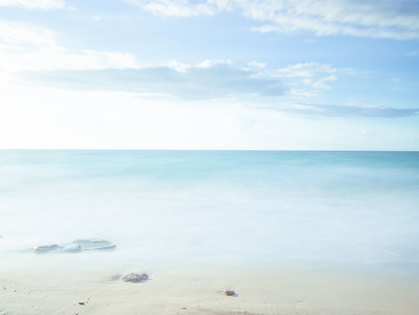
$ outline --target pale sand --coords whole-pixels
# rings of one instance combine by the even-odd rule
[[[98,314],[102,315],[131,314],[276,314],[291,315],[302,314],[343,315],[402,314],[415,315],[419,314],[419,285],[416,279],[406,277],[363,273],[313,271],[309,272],[295,271],[252,271],[239,268],[225,268],[221,271],[209,270],[198,272],[182,269],[169,272],[157,271],[149,272],[152,280],[136,284],[123,282],[117,279],[124,271],[114,267],[100,266],[93,272],[80,267],[70,268],[59,266],[53,263],[45,263],[49,260],[42,257],[42,262],[33,264],[31,268],[22,269],[23,261],[12,264],[0,261],[0,315],[49,314]],[[233,290],[238,294],[235,298],[222,295],[222,290]],[[86,305],[78,305],[82,301]]]

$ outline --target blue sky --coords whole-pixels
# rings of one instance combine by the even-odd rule
[[[419,1],[363,0],[204,0],[200,1],[180,0],[0,0],[0,148],[177,149],[393,150],[419,150]]]

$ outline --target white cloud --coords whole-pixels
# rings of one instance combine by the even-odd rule
[[[247,65],[251,67],[261,68],[265,68],[266,66],[266,64],[264,63],[259,62],[255,61],[251,62],[250,61]]]
[[[137,67],[136,61],[134,56],[128,53],[87,50],[78,50],[68,49],[60,45],[57,40],[57,34],[50,30],[39,26],[0,19],[0,61],[0,71],[10,72],[23,71],[62,70],[79,70],[117,68],[130,68]]]
[[[189,70],[195,68],[209,69],[219,65],[224,65],[236,67],[235,63],[230,60],[221,60],[215,59],[209,60],[211,59],[206,59],[201,62],[195,65],[192,65],[184,63],[179,62],[175,60],[170,61],[161,65],[155,66],[148,66],[148,68],[159,67],[164,66],[162,67],[167,67],[171,69],[173,69],[179,72],[185,73]]]
[[[18,7],[31,10],[32,9],[48,10],[63,9],[66,7],[65,2],[62,0],[0,0],[0,7]]]
[[[401,79],[396,77],[394,78],[392,78],[391,81],[397,83],[401,81]]]
[[[197,2],[190,0],[124,0],[154,14],[159,15],[184,17],[203,16],[212,16],[218,13],[236,11],[248,18],[267,24],[252,29],[261,32],[275,32],[287,34],[304,33],[311,33],[318,36],[341,35],[347,35],[359,37],[382,38],[387,38],[404,40],[409,39],[419,39],[419,10],[415,0],[396,1],[392,0],[322,0],[214,0],[205,0]]]
[[[191,65],[182,63],[175,60],[171,61],[170,61],[163,65],[171,69],[173,69],[179,72],[185,73],[187,70],[191,68]]]
[[[408,55],[411,56],[419,56],[419,51],[412,51],[411,53],[410,51]]]
[[[221,60],[215,59],[211,60],[207,59],[203,61],[196,66],[198,68],[210,68],[219,65],[227,65],[232,66],[235,64],[230,60]]]
[[[323,64],[316,62],[310,62],[308,63],[302,63],[292,64],[285,68],[278,69],[279,75],[289,77],[312,77],[320,73],[335,73],[339,72],[348,73],[352,73],[355,71],[351,68],[335,68],[330,64]]]
[[[322,78],[319,80],[308,79],[304,79],[303,82],[304,84],[312,86],[312,87],[317,89],[328,90],[332,88],[324,82],[332,81],[336,81],[338,78],[337,76],[333,75],[330,76]]]

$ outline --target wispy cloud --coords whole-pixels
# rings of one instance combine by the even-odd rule
[[[0,19],[0,43],[4,45],[9,45],[9,48],[12,48],[17,51],[22,51],[22,50],[30,47],[24,45],[49,46],[55,46],[55,33],[48,29],[31,24],[21,22],[17,22],[3,19]]]
[[[391,107],[371,106],[349,105],[335,105],[313,104],[284,104],[273,107],[274,106],[267,106],[267,108],[285,112],[303,115],[315,116],[346,117],[357,116],[377,118],[397,118],[413,116],[419,116],[419,108],[399,108]]]
[[[372,0],[343,0],[339,1],[333,0],[320,1],[316,0],[283,0],[279,1],[271,0],[205,0],[197,2],[190,0],[124,0],[156,15],[185,17],[202,16],[212,16],[222,12],[237,12],[249,18],[266,24],[252,29],[261,32],[275,32],[287,34],[310,33],[318,36],[345,35],[360,37],[399,39],[397,40],[419,39],[419,8],[416,0],[406,0],[402,1],[384,0],[380,1]]]
[[[303,80],[303,83],[312,87],[313,88],[323,90],[329,90],[332,88],[325,82],[331,81],[335,81],[339,78],[335,75],[331,75],[327,77],[324,77],[318,80],[314,80],[310,78],[307,78]]]
[[[146,11],[149,11],[156,15],[175,16],[182,17],[203,16],[207,15],[212,16],[216,14],[222,10],[222,8],[217,1],[211,1],[207,0],[199,2],[184,0],[179,1],[177,0],[123,0],[137,6]]]
[[[19,7],[25,9],[32,10],[30,9],[49,10],[62,9],[66,8],[66,3],[62,0],[0,0],[0,7]]]
[[[331,90],[331,86],[326,83],[338,80],[337,73],[348,74],[352,74],[356,72],[351,68],[337,68],[330,64],[323,64],[316,62],[310,62],[308,63],[302,63],[292,64],[285,68],[277,69],[277,76],[285,78],[294,78],[300,80],[299,84],[305,87],[301,87],[291,89],[291,94],[296,96],[309,97],[317,97],[321,91]],[[306,90],[308,85],[312,90]]]
[[[132,54],[117,52],[113,52],[89,50],[81,50],[69,49],[60,45],[57,40],[57,35],[55,32],[45,28],[30,24],[0,19],[0,60],[7,61],[0,63],[0,71],[10,72],[23,71],[60,70],[60,69],[73,70],[86,70],[90,69],[94,70],[110,68],[131,68],[137,66],[135,58]]]

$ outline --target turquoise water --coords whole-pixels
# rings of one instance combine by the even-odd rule
[[[0,234],[4,236],[0,241],[0,254],[5,255],[45,243],[66,242],[83,237],[98,237],[110,239],[118,244],[117,251],[108,254],[107,259],[148,265],[203,264],[284,264],[288,263],[313,264],[335,264],[353,266],[415,268],[419,262],[419,152],[314,152],[248,151],[0,151]]]

